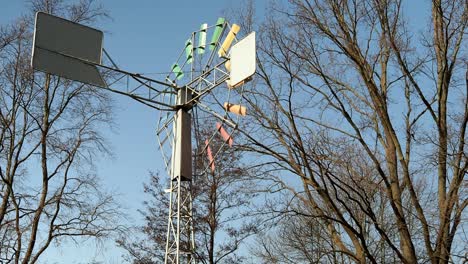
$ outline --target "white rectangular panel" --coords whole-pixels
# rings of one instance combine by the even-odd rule
[[[231,67],[230,78],[229,82],[230,86],[235,87],[236,85],[249,78],[255,73],[256,69],[256,55],[255,36],[255,32],[251,32],[248,36],[241,40],[239,42],[232,46],[230,55]]]

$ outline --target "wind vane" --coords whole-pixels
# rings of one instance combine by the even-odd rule
[[[224,145],[233,146],[233,134],[239,123],[239,118],[246,115],[247,110],[242,104],[244,85],[255,74],[256,64],[255,31],[238,41],[239,25],[230,24],[223,18],[219,18],[214,25],[202,24],[199,30],[193,32],[187,40],[177,60],[170,68],[171,73],[163,80],[158,80],[120,69],[103,48],[103,32],[68,20],[44,13],[38,11],[36,15],[32,59],[32,65],[34,69],[108,90],[131,98],[150,107],[160,110],[156,134],[166,169],[171,178],[170,187],[166,190],[170,196],[165,259],[165,263],[196,263],[191,194],[193,170],[192,140],[196,141],[198,146],[204,146],[198,153],[206,156],[206,165],[202,173],[210,172],[215,173],[215,159],[221,148],[214,154],[209,144],[218,134],[224,141]],[[211,123],[216,123],[211,136],[202,139],[199,130],[199,123]],[[105,72],[112,72],[116,75],[113,80],[102,77]],[[110,62],[111,66],[102,64],[103,53]],[[214,89],[225,83],[225,88]],[[120,82],[126,78],[126,86]],[[211,37],[207,42],[208,33]]]

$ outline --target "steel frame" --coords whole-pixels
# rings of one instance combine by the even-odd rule
[[[170,197],[166,242],[165,264],[174,264],[186,263],[188,264],[197,263],[194,232],[192,208],[192,180],[184,180],[179,176],[173,177],[174,169],[172,165],[169,170],[171,177],[170,187],[168,190]],[[184,111],[183,114],[192,115],[187,111],[191,111],[192,107],[198,104],[200,98],[221,84],[228,78],[228,74],[220,69],[220,63],[194,79],[190,83],[195,89],[188,86],[184,89],[180,88],[176,99],[178,111]],[[175,118],[171,119],[174,125],[172,139],[172,153],[170,162],[166,157],[164,158],[166,166],[179,161],[174,161],[174,150],[179,141],[175,135],[177,132],[177,118],[182,118],[182,113],[178,113]],[[164,132],[169,137],[167,120],[163,125],[162,129],[158,130],[158,134]],[[163,143],[160,139],[160,147],[162,148]],[[168,142],[167,138],[162,141]],[[208,79],[211,74],[212,78]]]
[[[170,198],[167,230],[166,251],[164,264],[175,263],[187,263],[189,264],[196,263],[195,254],[195,245],[192,210],[192,181],[183,181],[180,176],[171,181],[169,190]]]
[[[54,51],[50,51],[75,60],[79,59],[83,63],[97,67],[105,74],[109,73],[115,76],[111,84],[102,83],[100,88],[129,97],[141,103],[158,110],[166,112],[164,121],[159,120],[157,134],[165,165],[171,178],[169,192],[170,196],[165,253],[165,264],[196,263],[197,259],[196,255],[193,219],[192,174],[193,158],[191,155],[188,164],[185,156],[176,161],[174,149],[184,144],[182,150],[192,153],[191,142],[192,129],[190,125],[186,126],[182,125],[179,129],[183,129],[181,135],[190,136],[189,142],[181,140],[182,136],[177,137],[177,125],[181,118],[187,118],[191,121],[192,108],[197,104],[216,117],[234,127],[238,126],[233,122],[211,110],[207,105],[200,103],[201,98],[223,83],[229,78],[229,74],[220,67],[227,61],[227,57],[222,57],[217,64],[212,66],[220,43],[217,39],[207,60],[201,66],[201,74],[195,75],[195,53],[194,49],[195,35],[202,30],[193,32],[191,36],[192,46],[192,59],[190,67],[190,81],[182,86],[176,86],[176,79],[170,80],[168,75],[165,81],[157,80],[123,70],[119,68],[106,51],[102,49],[106,57],[111,63],[112,67],[96,62],[87,61]],[[222,37],[229,25],[223,18],[223,23],[201,29],[206,31],[210,28],[222,26],[221,32],[218,38]],[[111,85],[122,81],[126,76],[127,82],[126,89],[118,88],[111,88]],[[173,150],[170,158],[164,155],[164,145],[168,142]],[[184,175],[180,172],[176,175],[175,166],[189,166]],[[169,126],[172,121],[174,126],[172,134],[169,130]],[[183,56],[185,49],[180,53],[177,63]],[[130,88],[130,80],[136,82],[134,87]],[[181,65],[182,69],[187,63],[187,59]],[[161,89],[155,88],[156,85],[165,87]],[[169,117],[176,112],[175,117]],[[169,97],[169,101],[164,100]]]

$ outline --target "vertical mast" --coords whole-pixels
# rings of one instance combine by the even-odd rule
[[[195,263],[194,254],[194,237],[192,207],[192,159],[191,136],[191,115],[189,112],[192,106],[186,103],[192,98],[190,91],[184,87],[178,90],[177,96],[176,111],[173,131],[174,135],[173,143],[171,171],[171,181],[169,190],[170,194],[170,199],[168,219],[168,228],[166,241],[165,264]]]

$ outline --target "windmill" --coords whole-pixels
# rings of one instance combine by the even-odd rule
[[[196,149],[198,153],[206,157],[205,167],[200,174],[209,171],[215,172],[216,157],[222,149],[213,154],[209,143],[218,135],[223,139],[225,146],[232,146],[234,133],[241,117],[246,115],[246,109],[242,104],[244,84],[252,78],[256,68],[255,41],[255,32],[252,32],[242,39],[237,39],[240,28],[237,24],[230,24],[223,18],[219,18],[214,25],[202,24],[199,30],[192,32],[177,59],[170,69],[170,74],[163,80],[158,80],[139,74],[129,72],[119,68],[102,46],[103,32],[65,19],[44,13],[38,11],[36,15],[32,59],[32,66],[36,70],[84,83],[119,94],[126,96],[149,107],[159,110],[156,134],[165,166],[170,178],[170,186],[166,190],[170,197],[165,255],[165,263],[196,263],[191,194],[194,162],[192,152],[192,140],[205,147]],[[215,123],[212,135],[206,138],[200,138],[198,127],[200,122],[207,122],[208,118]],[[109,73],[113,73],[111,78],[105,78]],[[103,63],[103,54],[105,60],[109,63]]]

